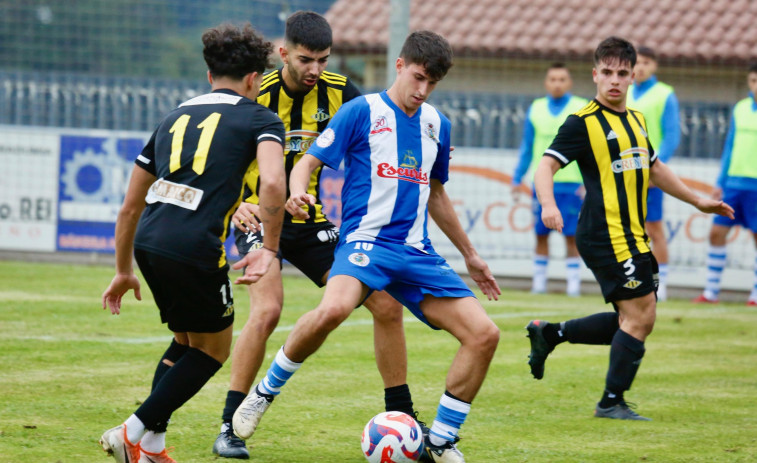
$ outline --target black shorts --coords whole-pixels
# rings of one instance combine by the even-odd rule
[[[278,258],[287,260],[320,287],[325,286],[322,281],[323,275],[329,271],[333,263],[335,249],[339,239],[339,230],[332,222],[298,224],[294,223],[285,223],[283,227],[280,242],[280,250]],[[244,234],[235,229],[235,237],[236,247],[241,257],[252,250],[262,248],[262,235],[260,231]]]
[[[625,261],[605,266],[590,267],[600,287],[606,303],[622,300],[638,298],[657,291],[659,280],[658,264],[652,253],[645,253],[633,257]]]
[[[134,255],[144,278],[153,294],[154,299],[160,311],[161,321],[168,324],[168,328],[174,332],[187,332],[210,333],[220,332],[233,324],[234,316],[233,294],[228,276],[228,265],[218,269],[209,270],[176,261],[157,254],[137,249]]]

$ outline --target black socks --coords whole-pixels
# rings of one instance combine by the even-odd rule
[[[598,405],[603,408],[607,408],[615,405],[623,401],[623,392],[629,390],[638,370],[645,351],[644,342],[639,340],[619,329],[616,332],[611,342],[610,359],[610,363],[606,379],[606,387],[601,400]]]
[[[615,312],[602,312],[585,317],[564,322],[564,336],[570,343],[597,345],[610,345],[616,333],[619,329],[618,314]]]
[[[386,411],[399,411],[414,416],[413,404],[409,388],[407,384],[388,388],[385,389],[385,405]]]
[[[223,409],[222,419],[224,423],[231,423],[234,413],[236,410],[242,403],[246,397],[246,394],[238,391],[228,390],[226,400],[224,411]]]

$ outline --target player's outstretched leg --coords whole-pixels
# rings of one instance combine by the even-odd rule
[[[530,341],[531,350],[529,356],[529,363],[532,375],[538,380],[542,379],[544,374],[545,362],[549,354],[554,350],[554,346],[550,345],[544,337],[543,329],[547,326],[548,322],[541,320],[531,320],[526,328],[528,333],[527,336]]]
[[[267,395],[259,394],[257,388],[254,388],[235,412],[232,421],[234,433],[242,439],[248,439],[255,431],[263,415],[267,410],[275,397]]]

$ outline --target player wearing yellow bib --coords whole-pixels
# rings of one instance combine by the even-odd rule
[[[748,70],[748,85],[750,92],[749,97],[738,102],[734,107],[722,157],[722,166],[713,197],[717,199],[722,198],[735,208],[735,221],[726,218],[716,217],[710,231],[707,261],[707,278],[703,294],[693,301],[698,302],[718,302],[721,277],[726,261],[726,236],[733,225],[740,225],[752,232],[757,244],[757,63],[752,63]],[[757,262],[755,262],[755,279],[747,304],[751,306],[757,306]]]
[[[568,69],[563,63],[554,63],[548,68],[545,80],[545,86],[548,95],[535,100],[530,107],[525,124],[520,150],[520,157],[513,176],[513,192],[527,190],[522,182],[527,171],[531,171],[531,178],[544,152],[550,145],[559,128],[568,116],[586,105],[586,99],[571,95],[572,80]],[[571,296],[578,296],[580,292],[580,258],[575,242],[575,232],[584,192],[581,175],[577,165],[573,164],[555,174],[555,194],[557,203],[565,219],[565,226],[562,231],[566,242],[566,266],[567,294]],[[532,200],[536,241],[534,256],[534,266],[531,292],[536,293],[545,293],[547,289],[547,270],[549,258],[549,245],[548,238],[551,230],[545,226],[541,220],[541,207],[534,193]]]
[[[655,75],[657,68],[657,59],[655,51],[648,47],[643,46],[638,48],[638,59],[634,68],[635,80],[629,90],[627,103],[628,107],[642,112],[647,124],[648,137],[660,160],[667,164],[680,143],[680,121],[678,100],[671,86],[659,81]],[[651,184],[648,191],[647,206],[646,231],[651,242],[653,253],[659,265],[659,285],[657,293],[659,300],[667,300],[668,248],[663,225],[663,191],[659,188]]]

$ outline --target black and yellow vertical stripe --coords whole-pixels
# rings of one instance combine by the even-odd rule
[[[617,262],[621,262],[635,255],[650,252],[647,235],[644,230],[651,159],[643,117],[640,113],[629,110],[624,113],[617,113],[602,107],[595,102],[592,102],[576,114],[585,121],[593,158],[584,160],[585,167],[582,171],[587,191],[586,207],[591,208],[590,214],[596,223],[591,224],[594,235],[601,234],[610,244]],[[598,193],[590,194],[591,190]]]
[[[313,89],[306,93],[294,93],[285,86],[281,68],[264,76],[257,102],[276,112],[284,124],[286,132],[285,154],[285,168],[287,175],[287,180],[292,169],[316,138],[326,127],[331,117],[345,102],[360,95],[356,87],[344,76],[324,71]],[[316,203],[309,211],[310,218],[304,221],[295,219],[287,212],[284,222],[301,223],[310,222],[314,223],[327,221],[320,198],[320,185],[321,167],[312,173],[307,192],[316,196]],[[245,202],[258,203],[259,173],[255,162],[246,176]]]

